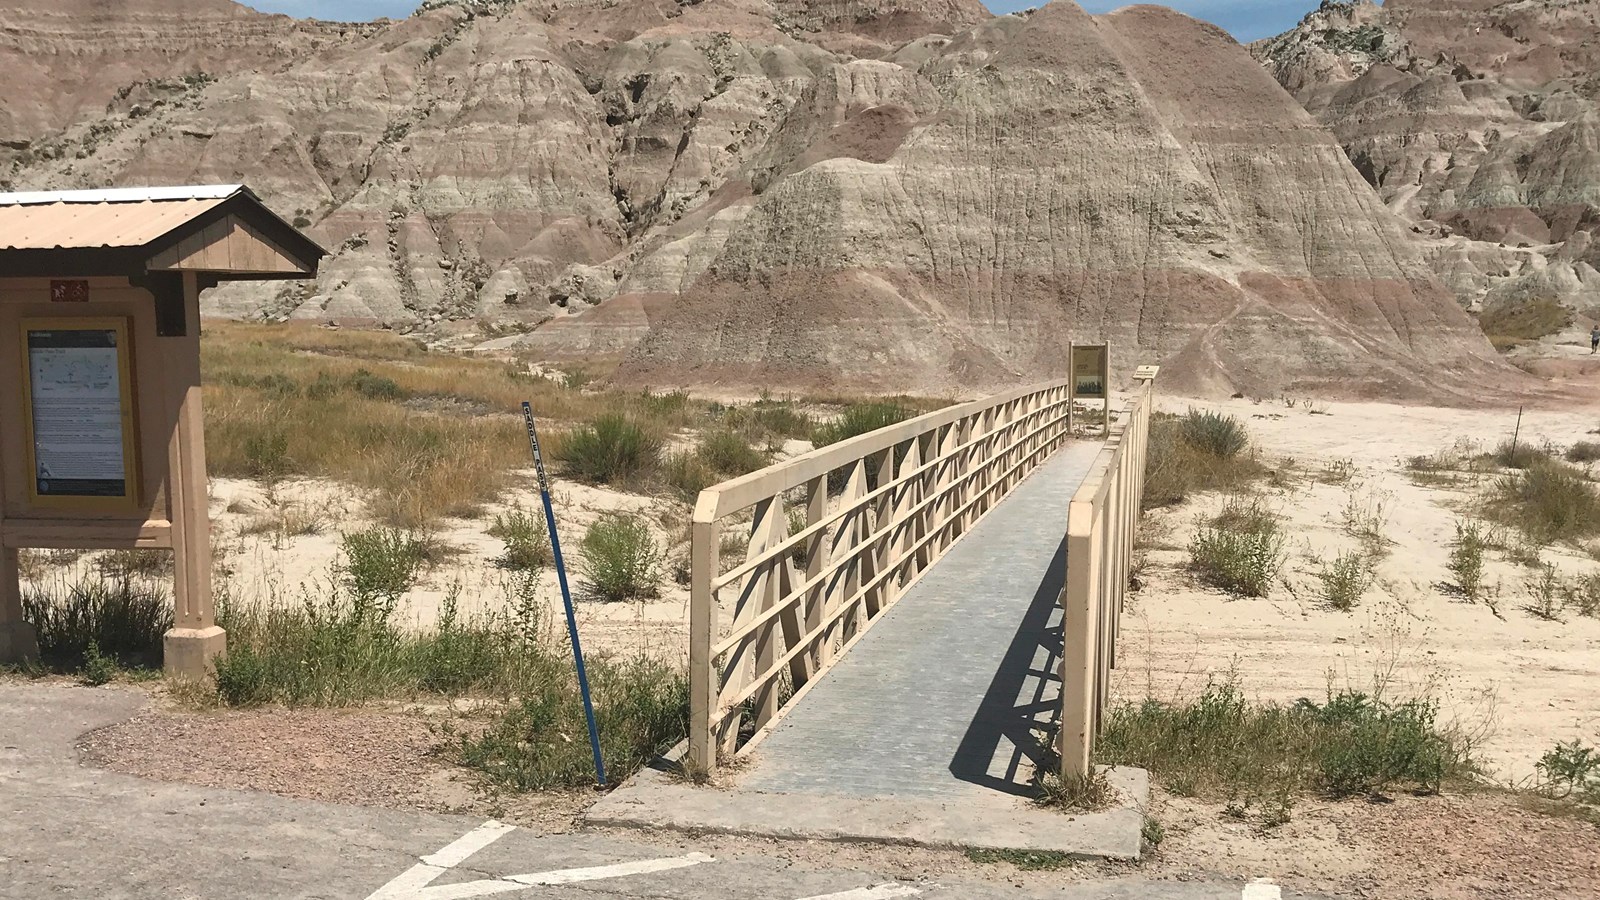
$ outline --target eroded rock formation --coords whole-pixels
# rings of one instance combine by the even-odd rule
[[[232,66],[175,57],[153,77],[194,79],[179,101],[128,107],[121,86],[84,86],[79,103],[37,137],[62,153],[13,159],[10,181],[19,188],[246,180],[334,251],[315,286],[219,289],[206,298],[209,313],[423,329],[441,340],[522,346],[553,361],[618,361],[618,378],[635,384],[971,392],[1062,373],[1069,342],[1111,340],[1121,366],[1162,361],[1178,387],[1207,392],[1434,395],[1462,390],[1498,365],[1474,324],[1427,264],[1423,242],[1389,211],[1329,133],[1223,32],[1161,8],[1139,6],[1098,18],[1063,0],[1032,13],[994,17],[969,0],[481,0],[431,3],[405,21],[342,27],[255,16],[216,0],[217,15],[279,29],[282,55]]]
[[[1428,253],[1439,276],[1470,306],[1552,297],[1592,314],[1600,308],[1600,105],[1600,0],[1390,0],[1381,7],[1367,0],[1327,0],[1294,31],[1252,46],[1257,56],[1319,121],[1331,128],[1354,163],[1387,203],[1433,242]]]

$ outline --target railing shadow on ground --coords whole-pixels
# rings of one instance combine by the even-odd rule
[[[1032,796],[1037,792],[1030,777],[1033,770],[1050,770],[1048,735],[1054,733],[1060,718],[1060,663],[1063,646],[1061,595],[1065,581],[1066,541],[1062,539],[1028,609],[950,763],[949,772],[959,780],[1017,796]],[[996,774],[996,762],[1007,753],[1002,774]]]

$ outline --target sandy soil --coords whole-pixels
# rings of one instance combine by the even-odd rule
[[[789,841],[699,834],[695,846],[722,856],[759,851],[820,865],[859,865],[909,880],[956,875],[1000,879],[1036,889],[1137,872],[1158,879],[1275,877],[1279,884],[1346,897],[1391,900],[1485,900],[1489,898],[1600,898],[1600,856],[1592,851],[1598,833],[1593,823],[1535,813],[1507,794],[1300,805],[1289,823],[1269,832],[1225,816],[1219,806],[1166,796],[1158,790],[1151,811],[1164,827],[1165,840],[1138,865],[1080,863],[1054,871],[1024,872],[1007,863],[975,863],[959,851],[912,847]],[[150,710],[123,724],[89,734],[79,745],[86,762],[137,776],[265,792],[303,799],[492,816],[545,834],[578,829],[578,815],[596,796],[589,791],[513,796],[487,790],[440,754],[439,712],[415,709],[194,711],[158,697]]]
[[[1488,450],[1515,428],[1516,412],[1419,408],[1367,403],[1235,402],[1193,405],[1223,410],[1247,421],[1267,463],[1280,467],[1293,458],[1286,486],[1266,489],[1269,502],[1288,524],[1291,557],[1283,578],[1266,600],[1236,600],[1196,584],[1187,571],[1187,545],[1198,519],[1222,506],[1223,497],[1205,497],[1149,514],[1145,586],[1126,619],[1116,691],[1123,697],[1176,699],[1202,690],[1209,679],[1235,677],[1246,693],[1268,699],[1321,698],[1331,684],[1401,696],[1429,692],[1441,699],[1447,716],[1483,738],[1481,757],[1497,778],[1512,783],[1529,779],[1538,756],[1561,740],[1600,741],[1600,621],[1569,614],[1560,622],[1541,621],[1522,609],[1533,572],[1493,552],[1486,579],[1500,598],[1493,604],[1463,602],[1440,587],[1451,580],[1445,564],[1456,521],[1472,508],[1481,487],[1468,480],[1457,486],[1424,487],[1404,474],[1405,460],[1468,441]],[[1390,543],[1375,585],[1352,612],[1333,611],[1319,599],[1318,563],[1358,544],[1345,530],[1346,508],[1377,516]],[[1526,412],[1521,439],[1567,446],[1600,426],[1600,407],[1580,413]],[[1548,548],[1543,558],[1568,575],[1596,571],[1600,563],[1574,548]],[[1174,412],[1190,407],[1188,401],[1168,400],[1163,405]]]

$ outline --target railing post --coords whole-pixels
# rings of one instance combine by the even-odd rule
[[[1067,538],[1067,567],[1064,595],[1064,635],[1061,668],[1062,711],[1058,749],[1063,779],[1082,778],[1089,776],[1094,732],[1094,693],[1096,658],[1095,566],[1091,564],[1096,555],[1093,503],[1074,500],[1069,507]]]
[[[717,761],[716,716],[718,680],[711,651],[716,631],[716,607],[710,584],[718,571],[719,529],[716,494],[704,491],[698,500],[691,531],[690,664],[690,686],[689,761],[692,770],[708,777],[714,773]]]

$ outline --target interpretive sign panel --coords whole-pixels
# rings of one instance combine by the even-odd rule
[[[27,403],[28,447],[34,505],[93,509],[124,507],[136,501],[137,475],[127,320],[86,318],[82,319],[29,320],[23,322],[24,396]]]
[[[1107,384],[1109,380],[1107,345],[1074,345],[1071,350],[1071,360],[1073,393],[1073,397],[1101,399],[1107,397]]]

